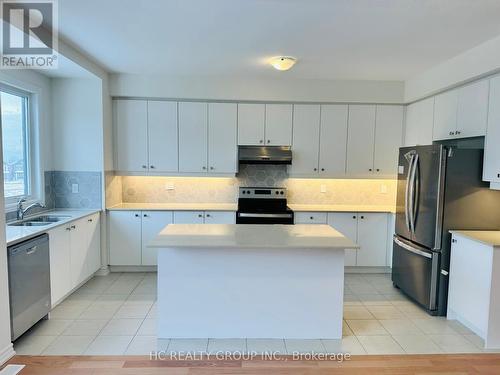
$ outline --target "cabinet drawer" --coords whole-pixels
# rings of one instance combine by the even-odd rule
[[[295,213],[295,223],[298,224],[326,224],[327,222],[327,213],[325,212],[299,212]]]

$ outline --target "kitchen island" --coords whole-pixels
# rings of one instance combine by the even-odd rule
[[[180,225],[174,224],[166,227],[148,246],[158,248],[158,338],[254,338],[341,339],[342,327],[345,250],[359,248],[356,244],[328,225],[242,225],[194,224]]]

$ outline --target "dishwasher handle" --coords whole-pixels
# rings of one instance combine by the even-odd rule
[[[30,248],[26,249],[26,254],[29,255],[33,254],[38,250],[38,246],[34,245],[36,246],[34,246]]]

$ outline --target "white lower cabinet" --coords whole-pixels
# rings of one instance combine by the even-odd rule
[[[173,222],[176,224],[235,224],[235,213],[230,211],[174,211],[174,217]]]
[[[296,212],[295,215],[295,224],[327,224],[327,215],[329,215],[325,212]]]
[[[360,250],[346,250],[345,266],[366,266],[373,267],[386,266],[387,262],[387,247],[388,217],[388,213],[328,213],[328,224],[356,243],[360,246]]]
[[[235,224],[236,216],[235,217],[235,212],[227,211],[205,211],[204,219],[204,223],[207,224]]]
[[[173,215],[174,223],[177,224],[203,224],[204,222],[204,212],[202,211],[175,211]]]
[[[172,212],[158,211],[142,211],[142,236],[141,241],[142,245],[141,260],[141,265],[157,265],[157,249],[148,247],[149,242],[166,226],[174,221]]]
[[[110,265],[117,265],[124,266],[141,264],[141,211],[111,211],[108,216],[109,222],[110,260],[109,258]]]
[[[72,290],[95,273],[101,267],[100,236],[100,213],[96,214],[71,222],[48,231],[49,239],[50,263],[51,295],[52,306],[54,306],[65,296]]]

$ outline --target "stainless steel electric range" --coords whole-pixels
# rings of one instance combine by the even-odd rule
[[[273,188],[251,187],[239,187],[238,209],[236,219],[236,224],[294,224],[294,213],[287,205],[287,192],[286,188]]]

